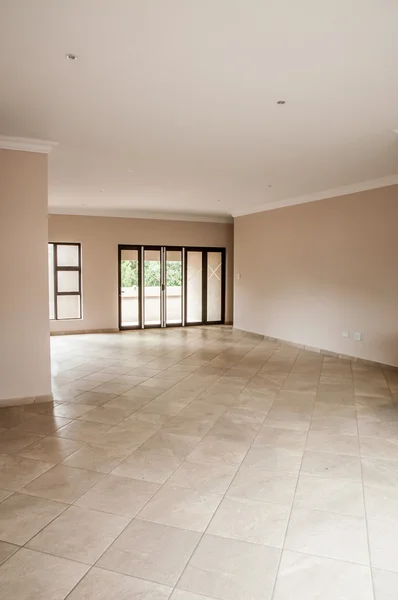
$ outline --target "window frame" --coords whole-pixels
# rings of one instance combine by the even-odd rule
[[[82,272],[81,249],[81,243],[75,242],[48,242],[48,246],[53,245],[53,288],[52,292],[54,297],[54,317],[50,317],[51,321],[82,320]],[[58,317],[58,296],[79,296],[79,317],[61,318]],[[78,249],[78,266],[58,266],[58,246],[76,246]],[[78,272],[78,291],[66,292],[62,292],[58,291],[58,272],[67,272]]]

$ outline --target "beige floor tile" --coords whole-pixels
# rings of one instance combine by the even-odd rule
[[[206,532],[223,537],[238,539],[259,544],[282,548],[291,507],[272,503],[263,502],[242,498],[229,498],[223,498]]]
[[[289,550],[352,562],[362,564],[369,565],[369,555],[365,519],[361,518],[317,510],[312,510],[294,507],[291,515],[284,547]]]
[[[398,573],[396,572],[386,571],[378,569],[373,569],[373,579],[375,594],[375,600],[395,600],[398,596]]]
[[[324,416],[325,417],[313,417],[311,421],[310,427],[310,431],[324,431],[331,432],[336,434],[345,435],[349,435],[358,436],[358,431],[357,420],[345,418]]]
[[[17,453],[35,442],[43,438],[43,434],[37,434],[17,431],[16,432],[14,428],[6,431],[0,435],[0,454],[13,454]]]
[[[39,533],[28,543],[27,547],[65,558],[91,564],[95,562],[129,523],[129,519],[120,516],[73,506],[70,507]]]
[[[167,600],[171,592],[171,588],[140,579],[94,567],[89,572],[76,587],[68,597],[68,600],[109,600]]]
[[[7,542],[19,545],[23,545],[51,521],[67,508],[66,505],[53,501],[17,493],[0,503],[0,539]]]
[[[351,600],[353,589],[361,599],[368,600],[369,565],[361,564],[368,541],[363,542],[364,506],[362,488],[363,475],[367,517],[373,528],[373,553],[388,573],[395,575],[395,529],[398,524],[398,400],[388,391],[385,377],[398,390],[398,378],[375,367],[327,356],[222,327],[140,331],[121,335],[73,336],[52,338],[55,403],[0,409],[0,512],[7,513],[4,529],[25,537],[47,515],[45,505],[76,502],[75,510],[128,521],[137,515],[123,549],[118,544],[124,533],[105,549],[110,568],[94,569],[74,591],[76,598],[156,596],[166,599],[177,581],[178,588],[172,595],[175,600],[270,600],[280,552],[283,536],[283,517],[296,497],[287,539],[298,546],[285,551],[274,600],[314,598],[331,592]],[[91,520],[80,525],[80,512],[67,528],[72,550],[93,552],[102,544],[101,531]],[[391,600],[381,582],[374,600]],[[206,534],[192,557],[188,559],[202,532],[207,528],[216,535]],[[16,548],[5,540],[0,545],[6,556]],[[182,540],[196,540],[188,553]],[[63,513],[45,527],[46,531],[62,518]],[[47,600],[49,594],[41,593],[40,600]],[[211,540],[208,550],[200,550]]]
[[[368,528],[371,562],[372,566],[376,568],[383,569],[391,571],[398,572],[398,523],[368,519]]]
[[[391,487],[379,488],[365,486],[364,491],[365,496],[366,512],[368,518],[390,521],[398,521],[398,488]]]
[[[273,600],[329,600],[373,600],[373,593],[370,569],[366,566],[288,551],[283,553],[277,579]]]
[[[92,406],[101,406],[117,396],[115,395],[111,396],[110,394],[98,393],[98,391],[89,391],[81,394],[69,400],[69,402],[87,405]]]
[[[125,450],[132,452],[154,435],[157,430],[157,427],[150,423],[138,423],[129,423],[126,427],[122,424],[114,426],[103,434],[99,434],[98,437],[93,440],[95,443]]]
[[[208,433],[208,437],[214,437],[235,443],[241,444],[247,448],[249,447],[255,438],[257,433],[257,428],[251,425],[238,425],[226,422],[221,419],[215,423]]]
[[[132,518],[136,516],[143,507],[159,489],[158,484],[145,481],[141,481],[123,477],[107,475],[74,503],[79,506]]]
[[[225,494],[232,480],[236,473],[237,466],[215,462],[201,462],[188,459],[181,464],[178,468],[171,476],[168,481],[169,485],[199,490],[216,494]]]
[[[337,479],[347,479],[351,481],[361,481],[361,462],[359,457],[321,452],[305,451],[301,468],[303,474],[321,477],[329,477]]]
[[[61,465],[57,465],[36,479],[24,488],[24,493],[61,502],[72,503],[76,500],[101,479],[102,474],[91,471]]]
[[[274,583],[279,562],[280,549],[253,544],[246,542],[209,535],[205,535],[202,539],[187,566],[177,586],[178,588],[199,594],[209,595],[222,600],[239,600],[243,598],[253,600],[271,600]]]
[[[155,430],[161,429],[163,425],[167,424],[171,417],[167,415],[162,415],[154,413],[144,413],[140,411],[137,411],[131,415],[119,424],[124,427],[131,427],[134,429],[136,428],[137,424],[144,423],[152,425]]]
[[[282,448],[303,451],[305,446],[307,436],[307,432],[297,431],[289,429],[267,427],[265,426],[260,429],[255,441],[254,446],[259,446],[263,445],[272,446],[276,448]]]
[[[363,496],[363,488],[362,483],[329,478],[313,477],[302,474],[299,478],[294,501],[295,505],[300,507],[321,510],[361,517],[365,517],[365,512]]]
[[[382,439],[366,437],[360,437],[360,448],[361,456],[392,460],[398,461],[398,437],[395,439]]]
[[[72,422],[71,419],[67,419],[62,417],[58,417],[51,415],[38,415],[24,422],[17,426],[14,430],[20,433],[25,432],[36,433],[46,435],[50,435],[56,431]]]
[[[253,446],[247,454],[243,462],[243,466],[254,469],[265,469],[277,471],[287,471],[292,473],[296,473],[299,471],[303,456],[303,452],[299,450],[295,450],[262,445],[258,446]]]
[[[2,564],[10,557],[19,549],[19,546],[0,541],[0,565]],[[1,571],[0,573],[0,578],[1,576]]]
[[[130,454],[130,450],[116,448],[108,446],[103,446],[92,444],[88,444],[86,445],[64,460],[62,464],[68,466],[81,468],[104,473],[108,473],[126,458]]]
[[[196,594],[191,592],[185,591],[187,590],[174,589],[174,590],[171,596],[171,600],[205,600],[212,597],[206,596],[204,596],[200,594]]]
[[[206,528],[221,500],[220,496],[206,492],[176,487],[165,484],[149,502],[138,515],[139,519],[145,520],[199,532],[203,532]]]
[[[118,476],[129,477],[138,480],[143,480],[161,484],[165,482],[180,464],[182,459],[141,449],[137,449],[131,454],[111,472]]]
[[[171,433],[201,437],[207,434],[209,430],[214,426],[214,421],[198,417],[182,417],[178,415],[170,419],[169,419],[167,423],[162,426],[162,431],[166,433]]]
[[[21,423],[27,420],[32,418],[38,414],[38,409],[32,404],[24,406],[17,406],[0,408],[0,427],[5,429],[9,429],[17,426]]]
[[[290,506],[292,502],[297,482],[297,475],[286,472],[280,472],[262,469],[253,469],[241,466],[227,493],[228,497],[244,498],[266,502],[273,502]]]
[[[251,441],[244,442],[225,439],[221,437],[208,434],[208,435],[203,438],[189,456],[190,461],[191,460],[202,462],[220,462],[231,465],[240,465],[250,447]]]
[[[75,419],[87,413],[95,408],[93,405],[89,405],[74,403],[70,403],[66,402],[62,404],[53,408],[53,414],[58,417],[63,417],[71,419]]]
[[[336,434],[328,431],[309,431],[306,446],[306,451],[325,452],[348,455],[359,456],[359,444],[357,436]]]
[[[364,485],[369,487],[380,488],[393,488],[398,490],[398,464],[393,461],[370,458],[361,458]]]
[[[179,413],[179,417],[190,418],[194,417],[203,418],[210,420],[214,422],[227,410],[227,407],[219,405],[202,402],[194,400],[189,404]]]
[[[88,442],[93,441],[96,437],[101,436],[110,429],[110,424],[103,424],[76,420],[58,430],[54,435],[61,437],[78,441]]]
[[[0,502],[1,502],[10,496],[13,492],[8,490],[0,489]]]
[[[131,410],[126,410],[121,408],[109,407],[103,405],[94,409],[88,413],[81,416],[79,420],[83,421],[87,421],[107,424],[111,425],[115,425],[119,423],[125,419],[131,414]]]
[[[0,567],[0,578],[1,582],[0,597],[5,600],[59,600],[63,600],[79,581],[88,569],[87,565],[27,549],[23,547]]]
[[[356,419],[356,411],[354,406],[321,402],[316,402],[314,408],[313,417],[317,418],[326,417]]]
[[[115,396],[112,400],[101,405],[108,408],[117,408],[129,411],[130,413],[134,413],[147,404],[151,400],[144,398],[131,398],[125,395]]]
[[[93,382],[95,383],[98,382],[97,385],[111,381],[115,379],[117,375],[113,373],[111,373],[104,371],[100,371],[92,373],[84,378],[84,381]]]
[[[181,460],[191,453],[200,440],[200,437],[177,434],[165,433],[161,431],[156,433],[142,445],[141,449],[174,457]]]
[[[122,533],[99,560],[97,566],[171,586],[176,584],[196,546],[200,538],[200,533],[149,522],[134,520]]]
[[[53,463],[39,461],[26,458],[20,456],[0,454],[0,481],[2,488],[14,491],[17,491],[42,474],[50,469],[53,465]]]
[[[114,383],[113,381],[108,381],[110,382],[103,383],[97,387],[94,388],[93,391],[95,393],[107,394],[112,396],[116,395],[120,395],[130,390],[133,386],[129,384]]]
[[[72,440],[48,436],[26,447],[18,453],[21,456],[37,460],[46,461],[56,464],[80,449],[84,443]]]
[[[151,401],[139,410],[144,413],[149,413],[162,414],[168,416],[176,416],[189,404],[190,400],[182,401],[173,401],[175,400],[166,401],[160,398],[157,398]]]
[[[148,400],[152,400],[156,398],[161,395],[164,390],[161,388],[156,388],[145,386],[139,385],[132,388],[122,394],[122,396],[133,398],[143,398]]]
[[[393,440],[398,437],[398,421],[384,422],[371,422],[359,420],[358,424],[359,432],[360,437],[371,437],[387,439]]]

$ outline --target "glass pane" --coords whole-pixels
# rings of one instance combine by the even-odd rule
[[[53,244],[48,244],[48,266],[49,288],[49,319],[55,319],[55,308],[54,285],[54,248]]]
[[[202,321],[202,252],[187,251],[187,322],[191,323],[200,322]]]
[[[222,252],[208,252],[207,256],[208,258],[207,281],[207,321],[211,322],[214,321],[221,321],[221,311],[222,289]]]
[[[78,245],[57,245],[57,263],[58,267],[66,266],[70,266],[79,267],[79,249]]]
[[[58,271],[57,276],[58,292],[79,292],[79,271]]]
[[[166,250],[166,324],[182,324],[182,251],[172,251]]]
[[[58,319],[80,319],[80,295],[68,295],[66,296],[57,296],[57,303]]]
[[[135,249],[126,249],[121,251],[121,302],[121,326],[136,327],[140,325],[139,320],[139,251]]]
[[[161,325],[161,273],[160,250],[144,250],[144,325]]]

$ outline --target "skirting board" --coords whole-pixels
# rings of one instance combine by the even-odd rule
[[[48,403],[53,402],[53,397],[52,393],[47,395],[43,395],[27,397],[21,397],[5,399],[0,399],[0,408],[7,407],[33,404],[36,403]]]
[[[335,352],[306,345],[296,343],[286,340],[269,336],[258,334],[237,328],[233,330],[240,331],[257,339],[261,339],[276,342],[283,344],[318,353],[328,356],[368,365],[381,367],[387,369],[398,370],[398,367],[375,361],[365,359],[349,355],[340,354]]]
[[[61,331],[54,331],[50,332],[51,337],[52,336],[76,335],[88,334],[111,333],[122,333],[131,330],[120,330],[117,328],[112,328],[108,329],[97,329],[83,330]],[[225,322],[225,326],[232,326],[233,322]],[[138,329],[132,331],[142,331]],[[197,327],[202,327],[201,325]]]
[[[98,329],[84,330],[62,331],[54,331],[50,332],[50,336],[72,335],[90,334],[111,333],[119,333],[119,329],[117,328],[111,328],[109,329]]]

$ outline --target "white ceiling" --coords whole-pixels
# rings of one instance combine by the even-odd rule
[[[140,214],[178,213],[224,217],[267,207],[398,182],[398,135],[392,132],[398,127],[398,1],[389,0],[0,0],[0,134],[55,140],[60,143],[50,156],[50,211],[93,214]],[[65,53],[77,53],[78,61],[66,61]]]

